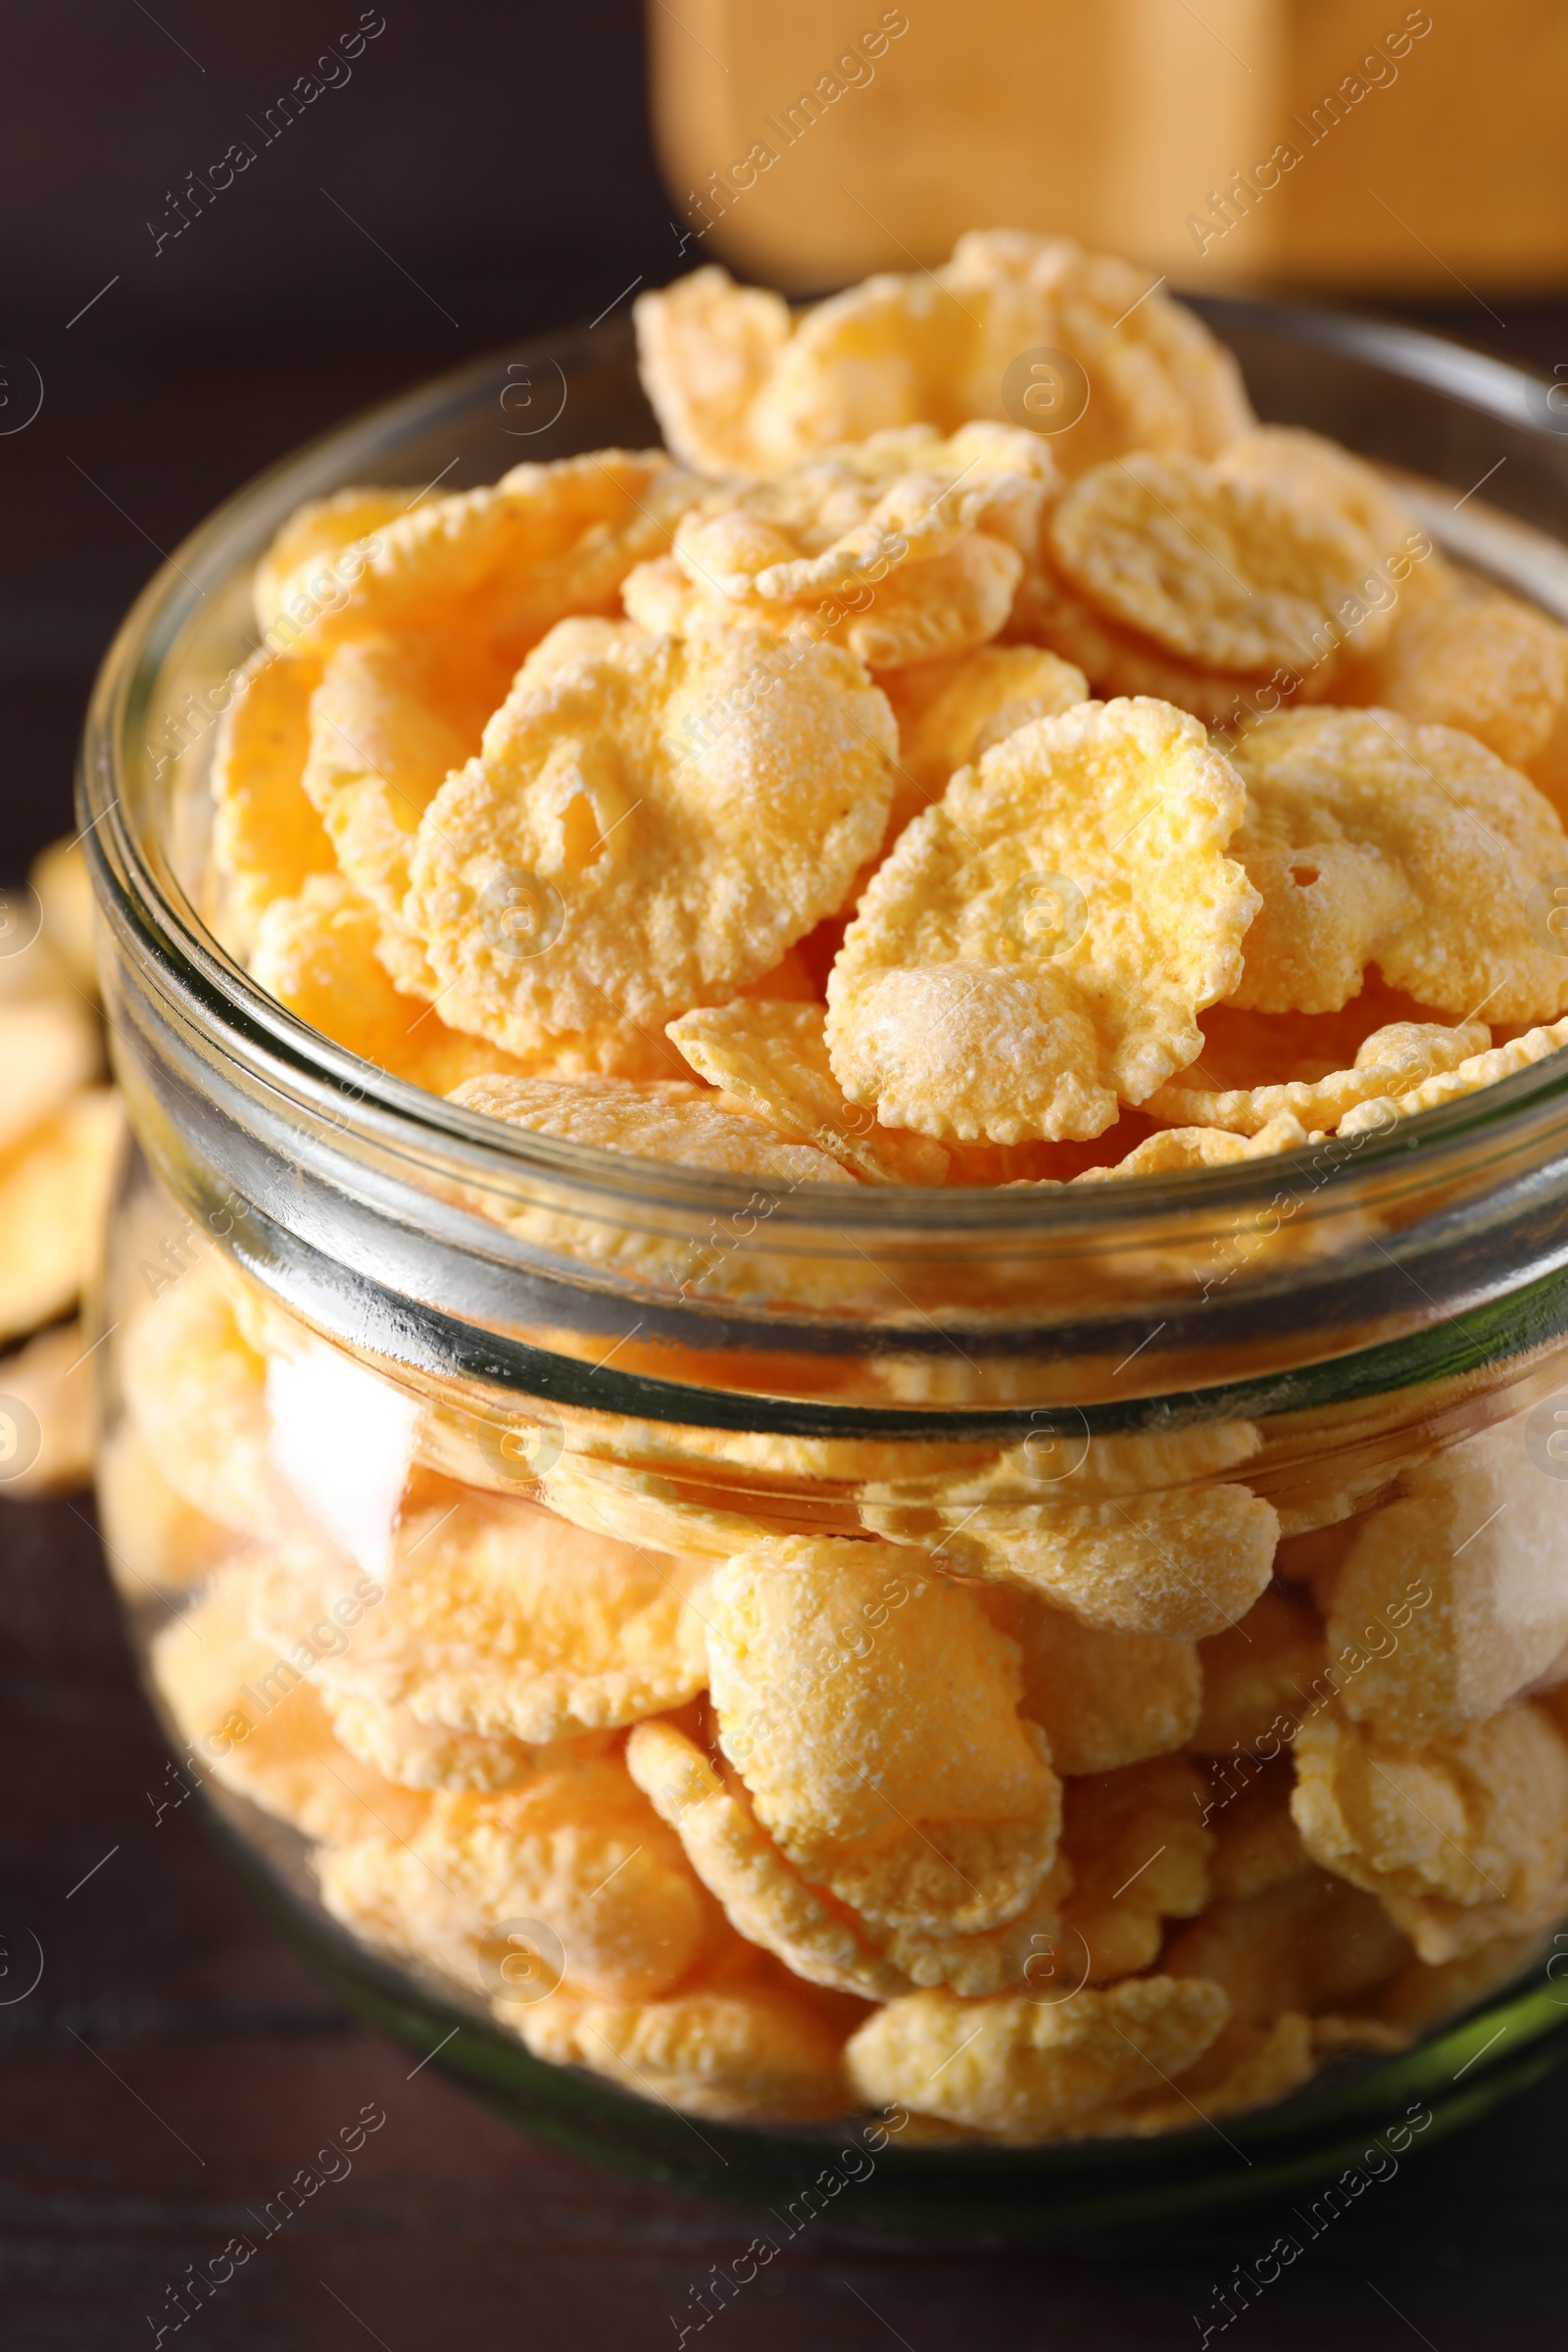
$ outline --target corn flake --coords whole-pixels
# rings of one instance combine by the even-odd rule
[[[791,1861],[874,1922],[937,1932],[975,1932],[1002,1925],[1024,1908],[1054,1859],[1061,1793],[1039,1740],[1020,1719],[1017,1647],[991,1624],[975,1594],[949,1581],[914,1573],[909,1557],[887,1545],[792,1538],[726,1563],[714,1574],[709,1638],[710,1682],[721,1745],[747,1785],[760,1820]]]
[[[1022,1712],[1046,1732],[1055,1771],[1073,1776],[1105,1772],[1182,1747],[1196,1726],[1202,1694],[1198,1648],[1192,1642],[1158,1636],[1114,1632],[1093,1627],[1023,1592],[999,1590],[987,1599],[992,1612],[1021,1647],[1023,1673]]]
[[[1004,378],[1011,363],[1039,349],[1060,354],[1092,390],[1086,406],[1073,397],[1073,382],[1048,387],[1079,413],[1057,419],[1052,449],[1070,473],[1129,449],[1217,450],[1253,421],[1234,360],[1193,314],[1148,283],[1145,270],[1114,257],[1086,253],[1070,240],[1003,229],[966,235],[939,270],[908,275],[879,274],[814,307],[795,323],[777,296],[736,287],[722,271],[704,270],[639,302],[636,315],[645,385],[672,447],[699,465],[763,472],[814,449],[859,440],[882,429],[925,421],[949,432],[968,418],[1006,416]]]
[[[836,1161],[813,1148],[785,1142],[759,1119],[719,1107],[710,1093],[679,1082],[644,1084],[617,1079],[478,1078],[455,1088],[451,1099],[467,1108],[536,1132],[617,1152],[735,1175],[759,1177],[790,1188],[803,1183],[850,1184],[854,1181]]]
[[[214,1257],[209,1256],[174,1278],[131,1323],[124,1337],[123,1383],[130,1415],[161,1475],[185,1501],[226,1529],[269,1539],[285,1533],[296,1515],[281,1475],[271,1459],[265,1360],[240,1333],[232,1298]]]
[[[332,561],[417,503],[402,489],[351,486],[323,499],[306,502],[287,518],[256,566],[253,584],[254,608],[258,627],[266,638],[283,621],[298,627],[321,601],[331,601],[342,585],[331,572]]]
[[[882,842],[891,801],[895,729],[885,701],[847,653],[806,639],[789,646],[756,631],[701,631],[684,640],[649,636],[625,623],[571,621],[541,646],[485,730],[483,754],[444,784],[419,824],[405,917],[425,941],[438,982],[459,989],[495,1043],[525,1053],[558,1033],[627,1019],[660,1025],[702,1001],[723,1001],[775,966],[795,940],[841,906],[857,870]],[[538,919],[526,942],[507,923],[508,893],[528,892]]]
[[[1458,729],[1482,742],[1512,768],[1525,769],[1548,745],[1568,702],[1568,631],[1531,605],[1488,584],[1449,574],[1443,593],[1400,614],[1390,640],[1356,682],[1358,699],[1392,710],[1410,721]]]
[[[847,1102],[832,1073],[824,1036],[824,1009],[820,1004],[774,1002],[752,998],[722,1007],[697,1009],[668,1024],[666,1033],[698,1075],[735,1098],[791,1143],[812,1146],[868,1183],[940,1185],[946,1178],[949,1157],[939,1143],[878,1127],[870,1113]]]
[[[1204,1977],[1224,1987],[1238,2023],[1267,2025],[1287,2012],[1313,2012],[1363,1999],[1391,1979],[1409,1959],[1409,1945],[1374,1897],[1341,1878],[1309,1867],[1243,1898],[1219,1898],[1172,1936],[1162,1960],[1174,1975]]]
[[[5,1089],[0,1101],[0,1157],[46,1120],[56,1117],[76,1091],[99,1075],[101,1056],[97,1023],[91,1009],[77,995],[43,995],[0,1003],[0,1066],[5,1070]]]
[[[1399,1497],[1363,1519],[1346,1556],[1327,1622],[1330,1652],[1346,1662],[1340,1679],[1345,1710],[1383,1738],[1415,1743],[1491,1716],[1510,1699],[1544,1677],[1568,1641],[1568,1532],[1556,1482],[1540,1474],[1527,1453],[1526,1417],[1516,1414],[1403,1474]]]
[[[1544,877],[1568,866],[1568,836],[1537,788],[1471,738],[1448,728],[1414,725],[1389,711],[1316,709],[1258,720],[1239,737],[1232,755],[1247,783],[1247,818],[1232,847],[1263,898],[1246,948],[1246,970],[1234,1002],[1265,1010],[1331,1011],[1355,996],[1368,963],[1423,1004],[1468,1020],[1483,1011],[1493,1023],[1555,1018],[1568,1006],[1568,967],[1553,946],[1539,943],[1525,904]]]
[[[319,660],[336,645],[375,635],[439,631],[491,649],[497,659],[514,664],[559,621],[571,614],[613,612],[626,574],[635,564],[666,551],[677,516],[704,486],[658,452],[635,453],[612,449],[547,464],[524,464],[511,469],[499,482],[418,504],[375,531],[337,565],[327,596],[305,594],[298,609],[303,620],[289,647],[290,658]]]
[[[1223,851],[1244,810],[1240,781],[1191,718],[1162,704],[1144,701],[1087,705],[1020,729],[952,780],[942,801],[907,827],[862,900],[828,981],[828,1035],[833,1070],[850,1101],[877,1107],[879,1119],[923,1133],[1006,1144],[1028,1137],[1095,1137],[1114,1120],[1118,1097],[1136,1104],[1202,1048],[1196,1013],[1233,989],[1256,897]]]
[[[1021,2144],[1073,2135],[1100,2108],[1153,2090],[1192,2065],[1227,2023],[1226,1995],[1215,1984],[1159,1976],[1126,1983],[1052,2004],[1011,1993],[973,2003],[937,1990],[910,1994],[876,2013],[852,2036],[845,2054],[852,2082],[864,2104],[898,2103]]]
[[[1547,1921],[1568,1902],[1568,1743],[1541,1706],[1515,1701],[1484,1720],[1416,1746],[1386,1740],[1368,1724],[1353,1725],[1338,1709],[1322,1709],[1303,1724],[1296,1744],[1298,1778],[1292,1812],[1309,1854],[1324,1867],[1376,1894],[1427,1963],[1446,1962],[1499,1936],[1517,1935]]]
[[[1380,1095],[1359,1102],[1342,1121],[1341,1133],[1381,1132],[1398,1119],[1456,1101],[1548,1058],[1568,1045],[1568,1019],[1545,1027],[1536,1027],[1504,1044],[1472,1054],[1446,1070],[1439,1070],[1405,1092]]]
[[[674,1838],[629,1780],[619,1758],[604,1757],[561,1766],[499,1793],[439,1791],[412,1839],[369,1836],[319,1860],[322,1898],[331,1913],[358,1934],[448,1973],[471,1989],[506,1994],[515,1985],[531,1992],[530,1969],[545,1969],[570,1993],[612,1999],[656,1997],[685,1977],[712,1937],[715,1922]],[[509,1944],[508,1929],[521,1923],[546,1930],[561,1951],[529,1955]]]
[[[378,637],[342,645],[332,654],[311,698],[309,751],[301,782],[322,821],[344,878],[376,908],[383,928],[382,957],[395,980],[408,992],[434,997],[436,990],[420,944],[402,924],[400,911],[409,887],[409,856],[420,818],[445,778],[477,751],[485,722],[511,686],[511,670],[458,640],[423,638],[414,644]]]
[[[124,1129],[121,1099],[108,1088],[86,1088],[0,1155],[0,1342],[19,1337],[59,1317],[73,1306],[93,1274]]]
[[[595,1536],[523,1502],[469,1497],[455,1506],[415,1515],[402,1527],[383,1597],[342,1654],[321,1660],[321,1682],[408,1713],[427,1726],[538,1745],[619,1726],[686,1702],[707,1685],[704,1610],[707,1563],[641,1552],[609,1537]],[[331,1571],[326,1563],[293,1560],[277,1573],[268,1596],[279,1634],[321,1613]]]
[[[311,1683],[249,1633],[252,1580],[244,1562],[221,1571],[193,1607],[155,1636],[149,1652],[153,1680],[193,1760],[222,1785],[287,1822],[306,1837],[333,1845],[379,1833],[396,1841],[416,1832],[429,1800],[395,1786],[340,1746]]]
[[[310,746],[310,705],[320,671],[313,662],[283,662],[263,648],[244,667],[217,731],[211,774],[213,802],[212,863],[221,896],[220,921],[223,936],[237,954],[248,955],[260,917],[274,899],[298,894],[311,874],[331,872],[334,863],[331,844],[302,783]]]
[[[1091,1627],[1201,1641],[1244,1615],[1269,1581],[1279,1523],[1273,1507],[1241,1485],[1224,1485],[1079,1503],[1025,1503],[986,1510],[872,1504],[861,1511],[867,1525],[893,1542],[922,1544],[942,1566],[1023,1586]]]
[[[1045,534],[1052,564],[1094,609],[1173,656],[1205,668],[1245,674],[1310,665],[1324,643],[1371,651],[1392,626],[1392,608],[1367,610],[1355,593],[1376,574],[1377,551],[1369,535],[1331,508],[1298,500],[1258,482],[1236,479],[1197,458],[1137,453],[1083,475],[1052,511]]]
[[[1203,1694],[1201,1714],[1191,1740],[1200,1754],[1224,1755],[1239,1749],[1251,1751],[1272,1733],[1275,1753],[1298,1717],[1313,1705],[1312,1689],[1326,1662],[1322,1628],[1312,1611],[1273,1587],[1263,1592],[1244,1617],[1200,1644]]]
[[[891,671],[879,681],[892,706],[899,732],[898,771],[887,844],[890,848],[911,818],[940,798],[953,774],[1033,719],[1057,715],[1090,697],[1084,672],[1042,648],[1021,645],[984,645],[968,653],[922,661]]]
[[[835,2117],[851,2103],[840,2057],[848,2022],[835,2022],[797,1984],[764,1979],[757,1983],[693,1987],[658,2000],[639,2003],[569,2000],[563,1995],[523,2008],[498,2004],[498,2015],[519,2033],[533,2055],[559,2065],[578,2065],[679,2113],[729,2123],[808,2122]]]
[[[1216,1090],[1187,1083],[1188,1073],[1158,1089],[1146,1105],[1151,1115],[1202,1122],[1203,1127],[1257,1137],[1284,1121],[1316,1133],[1335,1129],[1357,1107],[1425,1084],[1430,1075],[1454,1070],[1490,1049],[1490,1032],[1484,1022],[1470,1021],[1451,1027],[1432,1023],[1398,1022],[1371,1032],[1357,1050],[1353,1067],[1311,1079],[1300,1079],[1233,1090]]]

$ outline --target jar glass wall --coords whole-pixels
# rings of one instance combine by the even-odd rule
[[[1331,2167],[1372,2129],[1441,2129],[1550,2062],[1562,2025],[1552,1938],[1568,1903],[1567,1083],[1551,1062],[1398,1128],[1204,1173],[1054,1194],[762,1187],[508,1130],[365,1064],[265,998],[212,932],[205,780],[216,720],[251,642],[248,568],[297,503],[349,482],[485,481],[518,458],[653,438],[624,349],[600,335],[488,363],[350,427],[253,486],[197,534],[132,613],[98,684],[84,757],[116,1061],[138,1140],[110,1251],[103,1512],[110,1560],[169,1727],[244,1868],[332,1982],[421,2049],[512,2110],[565,2142],[764,2204],[832,2170],[847,2224],[1029,2232],[1226,2199]],[[1568,476],[1551,418],[1524,379],[1417,337],[1238,306],[1223,315],[1264,414],[1314,424],[1407,469],[1423,520],[1453,554],[1568,615],[1556,540],[1452,495],[1504,452],[1511,496],[1568,538]],[[521,376],[565,394],[554,423],[517,437]],[[1026,2053],[1013,2082],[992,2062],[995,2034]]]

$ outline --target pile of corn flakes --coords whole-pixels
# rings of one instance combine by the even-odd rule
[[[1400,1119],[1492,1082],[1568,1043],[1568,957],[1541,909],[1568,869],[1568,630],[1446,562],[1384,475],[1312,433],[1256,424],[1229,355],[1140,271],[1054,239],[970,235],[940,271],[877,277],[803,315],[708,268],[638,305],[645,380],[672,453],[597,452],[436,498],[356,488],[298,514],[258,569],[260,650],[224,724],[214,770],[217,929],[282,1006],[393,1074],[516,1128],[782,1187],[1090,1182],[1213,1166]],[[1512,1973],[1568,1904],[1568,1547],[1512,1419],[1305,1494],[1268,1487],[1265,1435],[1247,1422],[1092,1442],[1065,1477],[1004,1450],[714,1438],[838,1498],[834,1532],[784,1532],[666,1473],[654,1431],[579,1437],[524,1485],[466,1477],[407,1425],[383,1554],[368,1555],[342,1496],[295,1468],[311,1415],[368,1429],[383,1406],[214,1251],[149,1303],[130,1332],[104,1501],[121,1570],[192,1602],[156,1640],[156,1676],[197,1761],[314,1840],[324,1902],[351,1933],[465,1987],[533,2051],[703,2118],[796,2123],[900,2101],[930,2138],[1016,2143],[1181,2130],[1289,2093],[1332,2052],[1390,2049]],[[1008,419],[1002,384],[1016,355],[1049,348],[1088,401],[1055,435]]]

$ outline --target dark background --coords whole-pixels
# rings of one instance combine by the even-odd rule
[[[178,0],[54,1],[0,8],[0,350],[30,359],[45,386],[36,421],[0,439],[0,878],[68,826],[74,744],[90,676],[119,615],[167,549],[255,469],[357,407],[483,348],[603,310],[630,285],[671,275],[675,249],[646,129],[641,18],[631,0],[581,0],[551,9],[386,0],[386,31],[216,204],[156,255],[147,224],[359,17],[357,5],[206,9]],[[30,1925],[47,1956],[39,1989],[0,2010],[0,2344],[88,2352],[151,2343],[168,2285],[215,2251],[368,2098],[390,2119],[341,2182],[191,2325],[223,2352],[331,2352],[375,2340],[388,2352],[467,2352],[480,2344],[626,2352],[673,2343],[693,2286],[745,2241],[738,2218],[613,2182],[521,2138],[341,2011],[290,1959],[207,1846],[190,1808],[152,1824],[166,1754],[133,1685],[85,1505],[0,1505],[0,1913]],[[1368,2196],[1234,2331],[1257,2347],[1561,2345],[1568,2287],[1563,2224],[1568,2104],[1551,2082]],[[1177,2347],[1196,2343],[1211,2287],[1272,2237],[1267,2214],[1111,2259],[866,2251],[821,2239],[795,2248],[707,2337],[737,2352],[802,2347]],[[1547,370],[1568,346],[1560,308],[1460,299],[1436,321]]]

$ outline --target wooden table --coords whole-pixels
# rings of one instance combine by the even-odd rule
[[[230,1880],[189,1806],[155,1817],[169,1757],[133,1681],[85,1501],[0,1507],[0,1908],[13,1925],[6,1992],[26,1983],[27,1929],[42,1944],[42,1980],[0,2012],[0,2342],[11,2352],[112,2352],[164,2340],[237,2352],[473,2352],[490,2343],[534,2352],[632,2352],[675,2345],[710,2263],[726,2266],[751,2235],[739,2216],[636,2188],[529,2142],[344,2012],[310,1980]],[[1264,2351],[1495,2345],[1558,2352],[1568,2304],[1568,2078],[1555,2079],[1365,2196],[1228,2333]],[[806,2234],[691,2344],[717,2352],[935,2351],[980,2343],[1157,2352],[1198,2344],[1214,2286],[1268,2246],[1285,2218],[1264,2211],[1160,2250],[1129,2248],[1112,2259],[883,2250]],[[387,2118],[338,2178],[263,2243],[256,2227],[269,2200],[368,2104]],[[259,2250],[176,2336],[170,2289],[243,2230]]]

